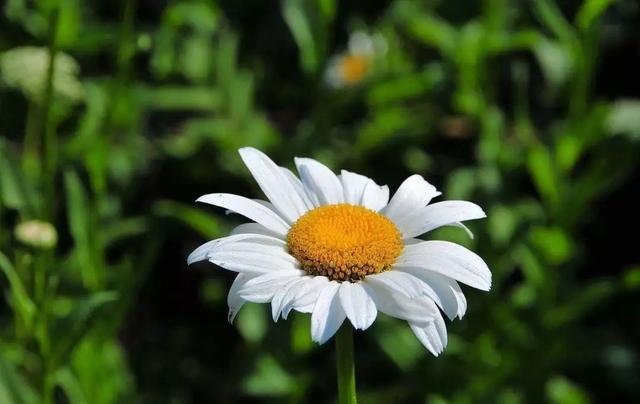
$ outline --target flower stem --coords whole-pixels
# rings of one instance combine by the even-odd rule
[[[355,366],[353,350],[353,329],[349,322],[345,322],[338,331],[336,337],[336,360],[339,404],[353,404],[357,403],[355,377]]]

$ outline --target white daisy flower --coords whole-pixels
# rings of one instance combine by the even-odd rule
[[[291,310],[311,314],[311,334],[314,341],[321,344],[329,340],[347,318],[355,329],[364,330],[371,326],[379,312],[407,321],[420,342],[435,355],[440,355],[447,343],[447,333],[440,309],[451,319],[465,315],[467,302],[458,282],[486,291],[491,288],[491,273],[484,261],[476,254],[461,246],[447,241],[425,241],[415,238],[438,227],[451,225],[465,228],[461,221],[484,218],[485,214],[479,206],[465,201],[429,202],[441,193],[418,174],[405,180],[389,201],[389,187],[379,185],[365,176],[343,170],[339,176],[319,162],[309,158],[295,158],[299,178],[287,168],[277,166],[268,156],[253,148],[242,148],[238,152],[269,201],[221,193],[204,195],[197,200],[224,208],[244,216],[254,222],[238,225],[229,236],[210,241],[197,248],[188,258],[189,263],[206,260],[238,274],[229,291],[229,321],[232,321],[245,302],[271,303],[273,321],[287,317]]]
[[[350,35],[348,50],[330,58],[326,72],[326,81],[329,86],[337,88],[358,84],[369,75],[373,69],[375,60],[386,53],[386,42],[381,35],[372,36],[362,31],[357,31]]]

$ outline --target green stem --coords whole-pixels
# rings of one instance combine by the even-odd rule
[[[48,46],[49,56],[48,67],[43,99],[42,114],[42,118],[41,123],[44,134],[43,138],[44,142],[44,154],[45,160],[43,181],[44,179],[45,198],[49,206],[45,206],[46,217],[50,219],[53,214],[54,189],[55,172],[57,163],[57,140],[56,131],[51,119],[51,105],[53,101],[55,69],[56,65],[55,61],[58,47],[57,40],[57,36],[59,21],[59,9],[54,9],[51,13],[49,21],[50,37],[50,41]]]
[[[336,358],[339,404],[353,404],[357,403],[355,378],[355,366],[353,350],[353,329],[349,322],[345,322],[338,331],[336,337]]]
[[[40,165],[39,150],[41,141],[40,138],[41,130],[39,126],[40,111],[36,102],[30,101],[28,105],[27,114],[27,118],[25,127],[25,131],[23,155],[23,169],[27,176],[35,182],[38,180],[38,176],[40,172]]]

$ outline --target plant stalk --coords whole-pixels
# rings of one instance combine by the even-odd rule
[[[338,400],[339,404],[353,404],[357,403],[355,376],[355,365],[353,349],[353,328],[349,322],[345,322],[338,331],[336,337],[336,359],[338,390]]]

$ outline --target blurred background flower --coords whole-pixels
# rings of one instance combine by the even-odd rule
[[[386,43],[383,37],[380,35],[371,36],[362,31],[356,31],[349,36],[348,48],[344,53],[336,55],[330,58],[326,73],[326,80],[328,85],[336,88],[354,85],[359,83],[369,76],[376,67],[380,70],[380,64],[384,63],[383,58],[386,52]]]
[[[204,239],[220,237],[242,221],[235,215],[224,216],[193,206],[193,199],[207,192],[259,193],[235,156],[238,147],[255,146],[282,163],[304,155],[372,177],[394,189],[411,173],[420,173],[441,190],[445,199],[473,200],[486,209],[488,220],[469,224],[476,238],[469,240],[461,228],[439,229],[428,237],[461,243],[481,255],[493,271],[492,293],[469,295],[469,315],[451,324],[447,351],[433,359],[401,322],[381,316],[366,333],[355,333],[359,386],[362,402],[501,403],[640,402],[639,326],[635,321],[640,290],[640,262],[635,239],[624,231],[638,226],[640,135],[640,45],[640,8],[635,0],[443,1],[282,1],[140,0],[135,1],[7,0],[0,10],[0,227],[0,322],[0,403],[71,403],[330,402],[336,398],[331,348],[311,344],[308,316],[295,314],[271,327],[264,307],[247,304],[231,328],[226,321],[225,293],[233,279],[214,266],[196,265],[187,271],[184,258]],[[58,242],[46,249],[29,246],[16,228],[34,220],[54,227]],[[355,85],[328,86],[327,72],[346,56],[358,56],[347,70]],[[377,55],[376,37],[387,46]],[[363,58],[372,47],[375,58]]]

